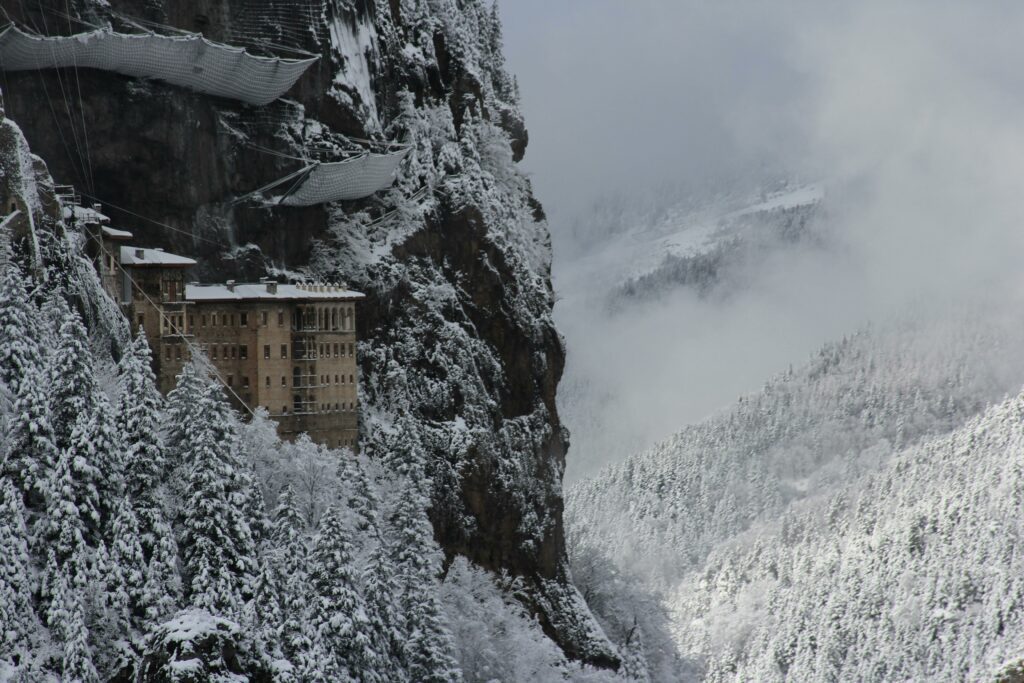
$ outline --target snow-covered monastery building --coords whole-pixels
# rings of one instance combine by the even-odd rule
[[[124,244],[132,235],[97,221],[85,227],[93,247],[89,252],[106,289],[122,306],[134,329],[143,328],[152,349],[159,387],[164,394],[174,388],[178,375],[196,350],[206,355],[237,408],[247,411],[264,408],[277,423],[281,435],[291,439],[305,432],[315,441],[333,447],[358,447],[355,304],[365,296],[338,284],[283,284],[267,279],[254,283],[201,284],[187,281],[186,272],[198,263],[192,259],[156,249],[140,248]]]

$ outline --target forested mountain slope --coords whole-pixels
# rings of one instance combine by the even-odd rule
[[[514,82],[504,70],[497,13],[476,1],[285,2],[266,1],[5,3],[9,18],[45,33],[80,31],[79,20],[130,27],[126,18],[202,30],[214,40],[285,43],[322,56],[286,99],[257,110],[161,84],[88,69],[5,74],[5,98],[12,141],[1,161],[18,167],[24,197],[35,196],[47,283],[41,286],[24,243],[4,262],[5,374],[0,403],[6,423],[3,548],[12,549],[0,578],[4,613],[21,615],[0,656],[11,675],[117,679],[141,673],[146,680],[237,674],[253,679],[487,680],[515,647],[542,653],[505,669],[513,679],[616,676],[569,660],[614,669],[620,660],[570,581],[563,541],[561,479],[567,442],[553,402],[564,353],[551,321],[550,248],[544,216],[515,164],[527,145]],[[362,456],[277,442],[262,419],[244,425],[226,409],[218,390],[197,367],[164,406],[145,371],[144,353],[80,256],[81,237],[62,222],[53,197],[54,178],[102,201],[116,225],[134,230],[138,242],[196,256],[203,280],[273,276],[343,281],[369,295],[359,312]],[[411,147],[394,190],[360,202],[298,209],[232,201],[292,169],[265,148],[295,155],[321,142],[350,150],[353,138],[403,142]],[[468,614],[486,621],[489,630],[451,631]],[[287,486],[312,492],[291,501]]]
[[[926,311],[828,345],[805,367],[782,374],[728,410],[571,488],[567,498],[569,535],[578,577],[600,558],[659,593],[670,611],[671,628],[683,656],[702,665],[712,677],[766,680],[790,676],[798,680],[911,680],[943,676],[952,681],[978,674],[1012,651],[1015,635],[1003,639],[997,622],[988,633],[954,624],[990,622],[1001,612],[985,601],[1008,599],[1001,586],[978,577],[1012,576],[1017,534],[1005,528],[1018,514],[1006,471],[1021,456],[1010,416],[1018,407],[1018,398],[963,426],[987,406],[1017,392],[1024,370],[1020,327],[1010,307],[980,307],[936,317]],[[968,591],[940,605],[952,585]],[[995,564],[991,542],[1005,549]],[[986,537],[977,530],[992,524],[1000,526]],[[974,537],[966,546],[956,539],[960,533]],[[584,579],[585,593],[599,589]],[[965,640],[946,642],[943,632]]]

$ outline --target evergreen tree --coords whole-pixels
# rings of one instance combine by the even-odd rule
[[[30,300],[27,284],[11,254],[7,240],[0,242],[0,383],[6,384],[14,395],[19,393],[20,386],[30,371],[40,367],[43,359],[40,350],[43,346],[37,323],[39,313],[37,307]]]
[[[126,624],[131,622],[132,617],[142,616],[144,610],[147,567],[141,546],[138,521],[129,498],[123,498],[113,523],[111,535],[112,540],[108,555],[109,559],[106,575],[106,598],[119,619],[123,619]]]
[[[352,549],[340,510],[333,505],[324,513],[312,556],[310,578],[314,593],[311,621],[316,631],[314,657],[320,672],[327,680],[372,682],[378,680],[379,655],[373,649],[372,635],[363,600],[357,590]]]
[[[282,617],[280,589],[281,578],[279,577],[271,557],[264,555],[259,562],[259,570],[253,584],[253,597],[246,607],[243,621],[252,635],[257,650],[272,659],[280,658],[280,642],[279,634]]]
[[[159,414],[163,401],[156,387],[156,381],[153,373],[151,352],[145,334],[141,330],[119,363],[119,376],[120,394],[116,411],[117,427],[122,439],[124,452],[125,488],[133,503],[138,517],[143,550],[147,558],[151,557],[158,542],[156,531],[163,524],[164,514],[158,494],[165,473],[166,463],[159,437]]]
[[[70,615],[65,635],[64,642],[62,668],[62,680],[77,683],[99,683],[99,677],[93,663],[91,651],[89,645],[89,632],[86,626],[83,606],[80,600],[74,599],[69,611]]]
[[[275,512],[271,539],[274,546],[272,561],[281,580],[280,587],[281,630],[280,637],[283,653],[294,662],[299,662],[309,655],[312,645],[308,615],[309,603],[307,596],[309,588],[308,579],[308,552],[304,532],[305,524],[295,502],[294,490],[289,484],[281,494]]]
[[[358,458],[346,452],[342,456],[339,466],[338,480],[347,484],[346,504],[357,516],[357,529],[365,535],[372,537],[376,531],[379,502],[376,494],[371,486],[365,469]]]
[[[189,596],[192,605],[231,618],[238,618],[250,593],[256,570],[256,548],[245,511],[251,481],[242,471],[237,455],[238,438],[233,418],[218,386],[202,379],[205,385],[196,402],[196,414],[193,422],[185,426],[187,442],[188,483],[187,496],[183,511],[183,536],[181,547],[189,580]]]
[[[151,625],[159,624],[176,612],[179,607],[182,587],[178,567],[178,551],[171,528],[164,523],[154,531],[156,542],[147,566],[142,602],[145,622]]]
[[[403,634],[403,660],[410,680],[434,683],[461,681],[461,675],[453,655],[454,645],[451,634],[443,622],[441,605],[437,592],[438,575],[440,568],[440,551],[433,537],[433,530],[427,515],[429,482],[424,471],[422,451],[415,424],[406,417],[399,422],[390,458],[393,467],[403,478],[395,506],[388,518],[385,532],[389,537],[399,613],[404,615]]]
[[[67,305],[61,297],[52,297],[53,314],[60,320],[56,348],[51,357],[48,386],[52,399],[52,422],[55,435],[55,443],[61,452],[71,445],[71,433],[77,423],[80,415],[93,413],[97,391],[86,330],[78,314]]]
[[[22,496],[9,479],[0,479],[0,550],[0,607],[0,659],[13,660],[16,656],[23,657],[30,652],[30,638],[36,627],[31,591],[29,568],[28,535],[23,514]]]
[[[389,549],[384,540],[380,538],[378,543],[371,552],[363,574],[364,591],[371,636],[374,648],[380,655],[380,673],[386,680],[398,682],[408,680],[403,668],[399,666],[403,658],[403,639],[402,629],[404,625],[397,599],[397,589],[391,564]]]
[[[50,409],[46,394],[46,384],[41,368],[29,367],[16,395],[8,440],[8,455],[4,463],[3,476],[12,480],[21,491],[25,501],[33,509],[40,509],[44,506],[46,492],[58,459]]]
[[[192,450],[197,428],[207,418],[201,412],[208,381],[197,361],[194,359],[186,364],[176,379],[176,387],[169,393],[164,418],[164,457],[168,466],[167,481],[170,492],[179,502],[188,495],[188,477],[193,461]]]
[[[88,414],[82,413],[78,417],[69,437],[69,445],[61,454],[47,490],[47,514],[44,520],[44,539],[50,543],[61,566],[83,558],[87,543],[95,543],[99,538],[100,516],[99,489],[98,485],[101,475],[95,463],[94,436],[96,430]]]
[[[88,438],[91,445],[92,461],[98,472],[96,483],[98,494],[97,509],[99,513],[101,530],[108,530],[117,512],[119,502],[124,498],[124,469],[123,444],[115,425],[113,410],[110,402],[102,392],[97,391],[94,397],[92,414],[88,424],[90,431]]]

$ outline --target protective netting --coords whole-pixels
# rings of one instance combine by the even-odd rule
[[[69,67],[95,68],[133,77],[156,79],[204,93],[238,100],[255,105],[265,105],[283,95],[317,58],[293,59],[253,56],[244,49],[211,42],[200,35],[168,36],[152,33],[126,34],[104,29],[68,36],[45,37],[30,35],[11,25],[0,34],[0,70],[16,71]]]
[[[388,188],[394,181],[398,167],[408,150],[402,150],[397,152],[382,154],[373,153],[361,155],[341,162],[320,163],[312,167],[297,189],[282,200],[281,204],[295,206],[307,206],[336,201],[361,199]]]

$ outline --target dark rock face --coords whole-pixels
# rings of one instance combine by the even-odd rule
[[[475,0],[435,7],[410,0],[131,0],[111,0],[112,9],[125,15],[199,31],[213,39],[251,46],[266,42],[306,50],[322,57],[283,99],[258,109],[164,85],[86,69],[4,74],[8,114],[22,124],[32,148],[48,161],[55,178],[99,199],[116,225],[133,230],[139,246],[158,246],[199,259],[196,279],[219,280],[302,273],[319,278],[345,280],[369,294],[359,319],[364,417],[408,415],[420,423],[434,486],[433,518],[436,536],[449,558],[461,553],[486,568],[521,578],[547,632],[573,657],[615,667],[617,659],[568,579],[563,538],[561,479],[568,442],[555,408],[555,391],[563,369],[563,348],[551,321],[550,248],[543,211],[512,164],[524,156],[528,135],[516,105],[515,84],[504,70],[498,27],[491,10]],[[233,205],[232,200],[296,169],[296,162],[259,151],[254,145],[298,155],[305,144],[326,140],[345,146],[343,137],[401,139],[413,147],[396,191],[362,201],[300,209],[252,204]],[[53,35],[84,30],[58,16],[68,10],[64,0],[43,0],[26,14],[21,4],[7,9],[13,20]],[[124,21],[89,0],[79,0],[71,10],[93,23]],[[364,423],[365,449],[373,455],[387,444],[376,419]],[[396,209],[399,216],[377,223],[370,220]]]

